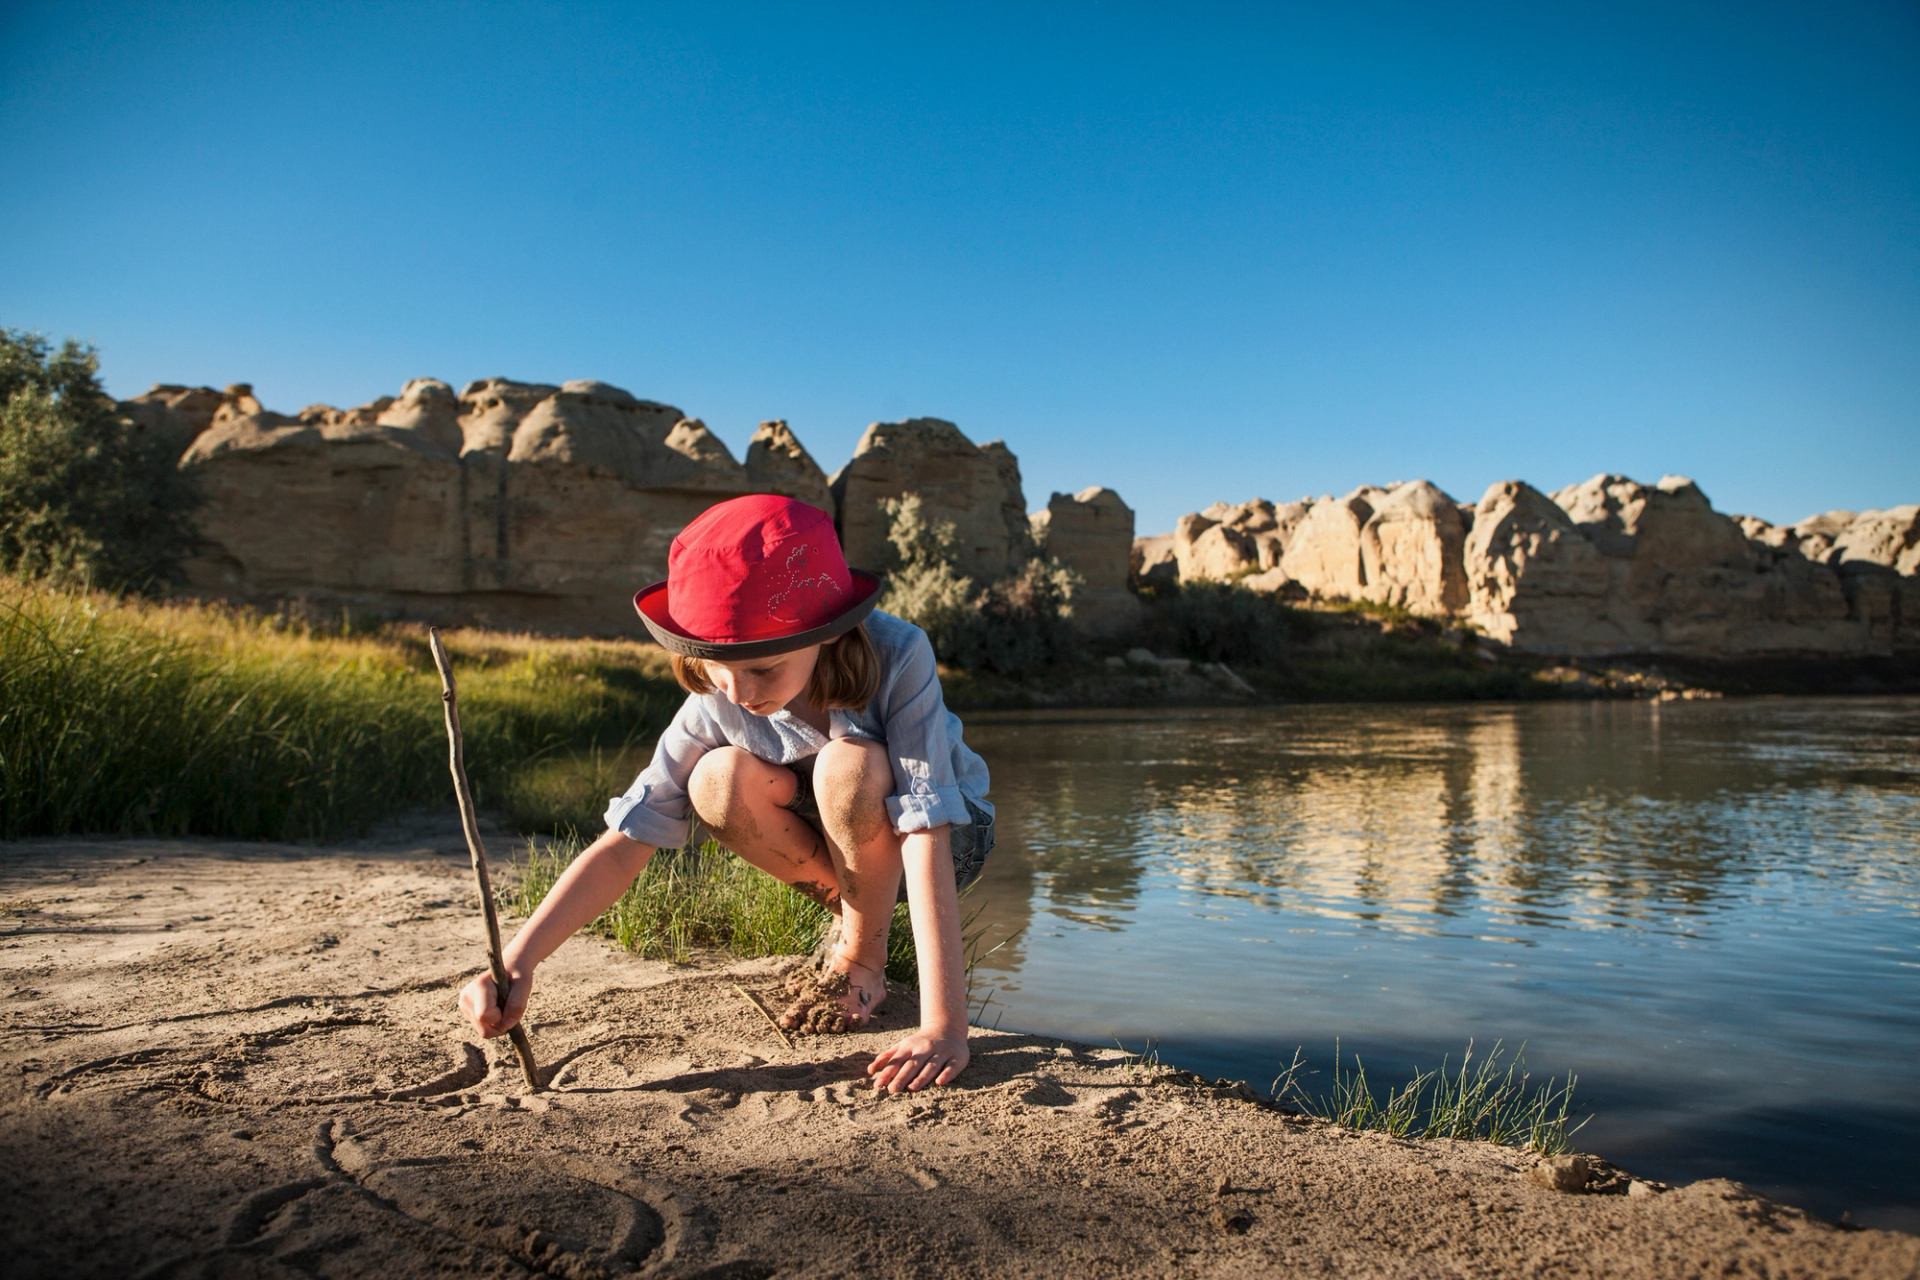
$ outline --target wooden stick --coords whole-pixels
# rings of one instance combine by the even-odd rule
[[[756,1009],[791,1051],[796,1047],[786,1032],[772,1017],[758,999],[738,984],[734,982],[733,988]]]
[[[460,808],[460,816],[482,904],[488,939],[488,958],[499,1001],[504,1008],[510,984],[503,961],[502,944],[485,852],[478,829],[472,796],[464,768],[462,735],[458,718],[455,684],[448,656],[436,628],[429,628],[430,648],[443,685],[442,697],[450,748],[450,767]],[[508,1033],[531,1092],[542,1091],[530,1040],[522,1024],[515,1024]]]

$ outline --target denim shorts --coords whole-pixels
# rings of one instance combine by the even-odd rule
[[[950,825],[950,852],[954,866],[956,887],[963,890],[978,879],[995,842],[994,818],[970,798],[965,798],[970,822]],[[824,835],[823,824],[809,777],[802,775],[793,800],[785,807]],[[904,876],[899,892],[899,901],[907,901]]]

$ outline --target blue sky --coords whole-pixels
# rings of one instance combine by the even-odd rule
[[[784,416],[828,471],[847,459],[867,422],[925,414],[953,419],[976,440],[1006,438],[1022,461],[1029,507],[1096,482],[1119,490],[1149,533],[1216,499],[1291,498],[1423,475],[1464,500],[1511,476],[1551,489],[1602,471],[1695,476],[1720,508],[1789,521],[1819,510],[1920,501],[1920,7],[1912,3],[1156,5],[45,5],[0,5],[0,323],[94,342],[110,391],[130,396],[156,381],[253,384],[269,407],[360,403],[416,377],[600,378],[701,417],[740,454],[759,419]]]

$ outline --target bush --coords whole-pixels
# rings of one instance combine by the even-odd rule
[[[954,564],[955,529],[951,522],[926,519],[918,495],[910,494],[881,503],[889,519],[889,539],[897,558],[880,608],[920,625],[928,634],[938,658],[963,668],[1018,674],[1071,659],[1078,653],[1078,641],[1070,622],[1072,595],[1083,580],[1070,569],[1053,559],[1030,561],[1018,572],[976,591],[973,579],[959,573]]]
[[[1071,594],[1082,579],[1057,560],[1031,560],[1018,574],[1002,579],[975,597],[971,611],[954,627],[949,638],[950,660],[961,667],[1014,675],[1070,660],[1078,654],[1078,639],[1069,621]]]
[[[154,590],[175,579],[194,542],[191,515],[197,497],[167,442],[131,426],[98,382],[96,353],[69,338],[56,353],[42,336],[0,329],[0,570],[70,585],[88,584],[116,590]]]
[[[1151,648],[1200,661],[1219,662],[1256,668],[1284,667],[1292,645],[1305,638],[1310,622],[1274,598],[1230,583],[1198,581],[1160,592],[1148,605],[1142,635]]]
[[[972,579],[958,573],[952,564],[956,533],[952,522],[926,520],[918,495],[908,494],[896,499],[882,499],[881,506],[888,518],[888,538],[893,547],[895,560],[879,608],[916,624],[927,632],[938,655],[949,657],[953,635],[969,616],[974,585]]]

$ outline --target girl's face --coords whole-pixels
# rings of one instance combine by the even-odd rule
[[[738,661],[703,660],[702,665],[708,680],[730,701],[756,715],[770,716],[801,696],[807,687],[822,647],[813,646],[770,657]]]

